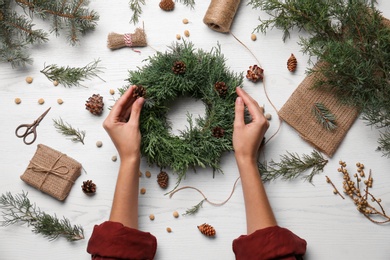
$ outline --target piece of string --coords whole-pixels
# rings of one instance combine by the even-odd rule
[[[230,194],[227,199],[219,203],[213,202],[209,200],[201,190],[192,186],[184,186],[176,189],[171,192],[169,196],[170,198],[177,192],[184,189],[191,189],[195,190],[199,193],[201,194],[204,199],[204,201],[206,201],[210,204],[216,206],[221,206],[228,202],[234,193],[237,183],[240,178],[239,176],[234,183],[232,190]]]
[[[41,189],[49,174],[53,174],[59,177],[72,183],[74,183],[73,181],[64,177],[66,175],[69,173],[69,168],[65,165],[55,167],[55,166],[62,156],[66,154],[62,154],[58,156],[58,157],[54,162],[50,168],[40,165],[32,161],[29,162],[34,165],[27,168],[32,170],[35,172],[41,173],[45,173],[45,175],[39,187],[39,189]],[[61,171],[64,167],[66,171]]]
[[[279,118],[278,110],[271,100],[268,94],[268,93],[265,80],[266,78],[265,76],[262,81],[263,81],[264,92],[268,101],[271,105],[277,114],[279,122],[277,130],[266,140],[265,144],[267,143],[276,136],[279,131],[281,127],[282,121],[280,117]],[[258,66],[262,67],[261,63],[260,62],[254,53],[240,40],[230,31],[229,32],[234,38],[236,40],[252,55],[258,64]]]

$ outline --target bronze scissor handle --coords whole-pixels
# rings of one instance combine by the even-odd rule
[[[36,128],[38,124],[35,120],[33,124],[22,124],[17,127],[15,131],[16,136],[20,138],[23,138],[24,143],[28,145],[32,144],[36,139],[37,137]],[[26,141],[27,137],[32,134],[33,136],[31,141]],[[26,130],[23,130],[24,129]],[[20,133],[21,132],[23,133]]]
[[[51,108],[50,106],[46,111],[31,124],[22,124],[17,127],[15,131],[16,136],[20,138],[23,138],[24,143],[28,145],[32,144],[35,140],[36,140],[37,136],[36,128],[49,111]],[[27,136],[31,135],[32,133],[33,137],[31,141],[26,141]],[[21,131],[19,130],[23,131],[23,133],[18,133]],[[20,130],[25,128],[25,130],[26,131]]]

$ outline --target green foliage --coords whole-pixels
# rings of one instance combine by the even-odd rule
[[[2,210],[2,214],[4,221],[0,222],[0,226],[7,226],[18,223],[27,224],[28,226],[32,226],[32,230],[34,233],[41,234],[51,240],[57,239],[60,236],[65,238],[69,241],[74,241],[84,239],[83,229],[81,226],[71,225],[70,221],[67,218],[59,219],[55,216],[52,216],[42,211],[29,201],[27,192],[14,195],[9,192],[1,195],[0,200],[0,207]]]
[[[156,164],[162,168],[169,167],[178,175],[178,183],[182,179],[189,168],[202,167],[211,167],[214,171],[221,171],[219,164],[222,153],[233,150],[232,140],[235,100],[237,96],[235,90],[236,86],[241,86],[243,79],[243,75],[230,72],[225,64],[225,59],[220,50],[219,46],[208,52],[201,50],[195,50],[193,44],[184,42],[174,44],[170,47],[170,51],[163,53],[158,52],[155,56],[147,58],[149,64],[135,71],[129,71],[129,85],[142,85],[146,91],[146,101],[141,114],[140,125],[142,136],[141,151],[150,164]],[[206,110],[206,116],[194,119],[188,114],[187,119],[189,126],[176,137],[170,133],[171,125],[167,118],[167,114],[173,102],[181,96],[187,96],[203,102]],[[224,82],[228,87],[226,96],[222,98],[214,88],[215,82]],[[177,61],[182,61],[186,66],[185,74],[175,74],[172,70],[173,64]],[[224,137],[218,138],[213,136],[213,130],[216,126],[224,129]],[[122,94],[129,86],[120,90]]]
[[[258,164],[261,176],[264,182],[274,180],[280,178],[284,180],[289,180],[294,179],[298,177],[302,174],[310,169],[312,169],[309,175],[302,176],[303,179],[308,181],[311,183],[314,176],[322,171],[328,162],[325,158],[323,158],[322,154],[315,150],[313,150],[310,155],[303,154],[301,157],[297,154],[288,152],[280,157],[280,162],[274,162],[272,159],[269,164],[263,163],[265,164],[260,163]]]
[[[318,121],[326,130],[331,131],[337,128],[336,121],[335,117],[324,104],[320,103],[315,103],[313,106],[313,113],[316,118]]]
[[[0,0],[0,62],[5,62],[9,63],[14,67],[19,67],[27,64],[31,64],[33,60],[29,57],[28,50],[28,45],[42,43],[48,41],[48,33],[40,29],[34,29],[34,25],[32,22],[35,17],[39,17],[44,20],[51,21],[52,25],[50,32],[58,36],[61,30],[66,29],[68,41],[73,45],[77,43],[82,35],[94,29],[99,18],[98,14],[94,11],[90,11],[88,8],[89,1],[79,1],[57,0],[48,1],[38,0]],[[24,9],[24,13],[20,14],[15,11],[16,5],[20,6]]]
[[[204,199],[202,200],[197,204],[191,208],[186,210],[186,212],[182,215],[193,215],[197,213],[203,205],[203,202],[207,199]]]
[[[57,119],[59,120],[53,119],[53,120],[55,128],[62,134],[66,136],[72,136],[71,140],[74,142],[80,142],[84,145],[85,131],[81,131],[78,129],[73,128],[69,123],[63,121],[62,118]]]
[[[60,67],[55,64],[45,66],[43,70],[39,71],[42,73],[51,81],[56,81],[61,84],[62,84],[66,87],[78,86],[76,87],[82,86],[79,81],[83,81],[95,77],[101,78],[96,74],[101,72],[102,67],[98,66],[100,60],[98,59],[88,64],[83,67],[74,67],[64,66]]]
[[[130,20],[134,25],[137,24],[142,13],[142,5],[146,5],[145,0],[130,0],[129,2],[129,6],[130,8],[133,12],[133,14]],[[195,2],[194,0],[175,0],[183,4],[192,8],[194,8]]]
[[[306,31],[307,38],[301,38],[300,44],[304,52],[321,61],[323,65],[309,70],[308,73],[322,73],[326,79],[318,82],[316,86],[334,91],[341,101],[361,109],[363,119],[368,120],[368,125],[374,125],[379,128],[384,128],[386,132],[390,131],[390,73],[390,26],[384,24],[384,19],[374,5],[376,1],[364,0],[352,0],[348,1],[336,0],[293,0],[289,1],[269,0],[252,0],[248,3],[255,8],[260,8],[270,15],[270,19],[262,20],[257,30],[264,32],[273,27],[283,30],[283,39],[285,40],[293,29]],[[389,146],[384,146],[383,152],[389,154]],[[390,141],[381,139],[379,142],[389,143]],[[385,134],[383,138],[389,138]]]

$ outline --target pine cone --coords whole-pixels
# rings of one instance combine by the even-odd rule
[[[172,69],[172,71],[176,74],[184,74],[186,70],[186,67],[185,63],[180,61],[176,61],[173,66]]]
[[[294,72],[296,70],[297,66],[297,61],[296,57],[292,54],[291,55],[287,62],[287,67],[290,72]]]
[[[133,90],[133,97],[136,97],[138,99],[140,97],[144,97],[146,95],[146,91],[144,87],[141,85],[136,85],[136,86]]]
[[[103,101],[103,97],[98,94],[94,94],[87,100],[85,105],[87,110],[89,110],[92,114],[97,115],[101,115],[103,111],[103,107],[104,105]]]
[[[86,180],[88,181],[84,181],[82,186],[81,187],[84,193],[89,194],[94,194],[96,191],[96,185],[91,181],[93,180]]]
[[[213,136],[217,138],[222,138],[224,135],[224,131],[225,133],[224,129],[223,129],[220,127],[215,127],[213,130]]]
[[[172,11],[174,8],[175,4],[173,0],[162,0],[159,4],[160,8],[165,11]]]
[[[249,71],[248,69],[247,72],[246,78],[247,78],[253,82],[255,82],[255,83],[260,80],[263,80],[264,76],[263,72],[265,71],[257,65],[254,65],[249,67]]]
[[[157,176],[157,181],[160,187],[164,189],[168,187],[168,185],[169,177],[167,173],[163,171],[161,171]]]
[[[225,97],[227,93],[227,88],[228,88],[226,84],[223,82],[216,82],[214,86],[215,89],[218,93],[220,97]]]
[[[199,226],[197,226],[197,227],[201,233],[207,236],[212,237],[216,235],[216,231],[215,231],[214,227],[213,227],[210,225],[205,223]]]

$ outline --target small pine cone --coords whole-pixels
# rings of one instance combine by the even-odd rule
[[[297,66],[297,60],[296,58],[292,53],[287,62],[287,67],[290,72],[294,72],[296,70]]]
[[[168,185],[169,177],[167,173],[163,171],[161,171],[157,176],[157,181],[160,187],[164,189],[168,187]]]
[[[246,78],[250,80],[255,83],[260,80],[263,80],[264,76],[263,72],[265,71],[260,67],[256,65],[254,65],[249,67],[249,71],[248,69],[247,72]]]
[[[176,61],[173,66],[172,69],[172,71],[176,74],[184,74],[186,70],[186,67],[185,63],[180,61]]]
[[[212,237],[216,235],[216,231],[215,231],[214,227],[213,227],[210,225],[205,223],[199,226],[197,226],[197,227],[201,233],[207,236]]]
[[[101,115],[103,111],[104,104],[103,101],[103,97],[98,94],[94,94],[87,100],[85,105],[87,110],[89,110],[92,114],[97,115]]]
[[[96,191],[96,184],[93,183],[92,180],[86,180],[88,181],[84,181],[82,186],[81,187],[84,193],[89,194],[94,194]]]
[[[222,130],[222,128],[217,126],[217,128],[216,126],[213,130],[213,134],[212,135],[217,138],[221,138],[223,137],[225,132],[223,128]]]
[[[218,93],[220,97],[225,97],[227,93],[227,88],[228,88],[226,84],[223,82],[216,82],[214,86],[215,89]]]
[[[165,11],[172,11],[174,9],[175,5],[174,1],[172,0],[162,0],[159,4],[160,8]]]
[[[146,92],[145,88],[141,85],[136,85],[136,86],[133,90],[133,97],[136,97],[138,99],[140,97],[144,97],[146,96]]]

